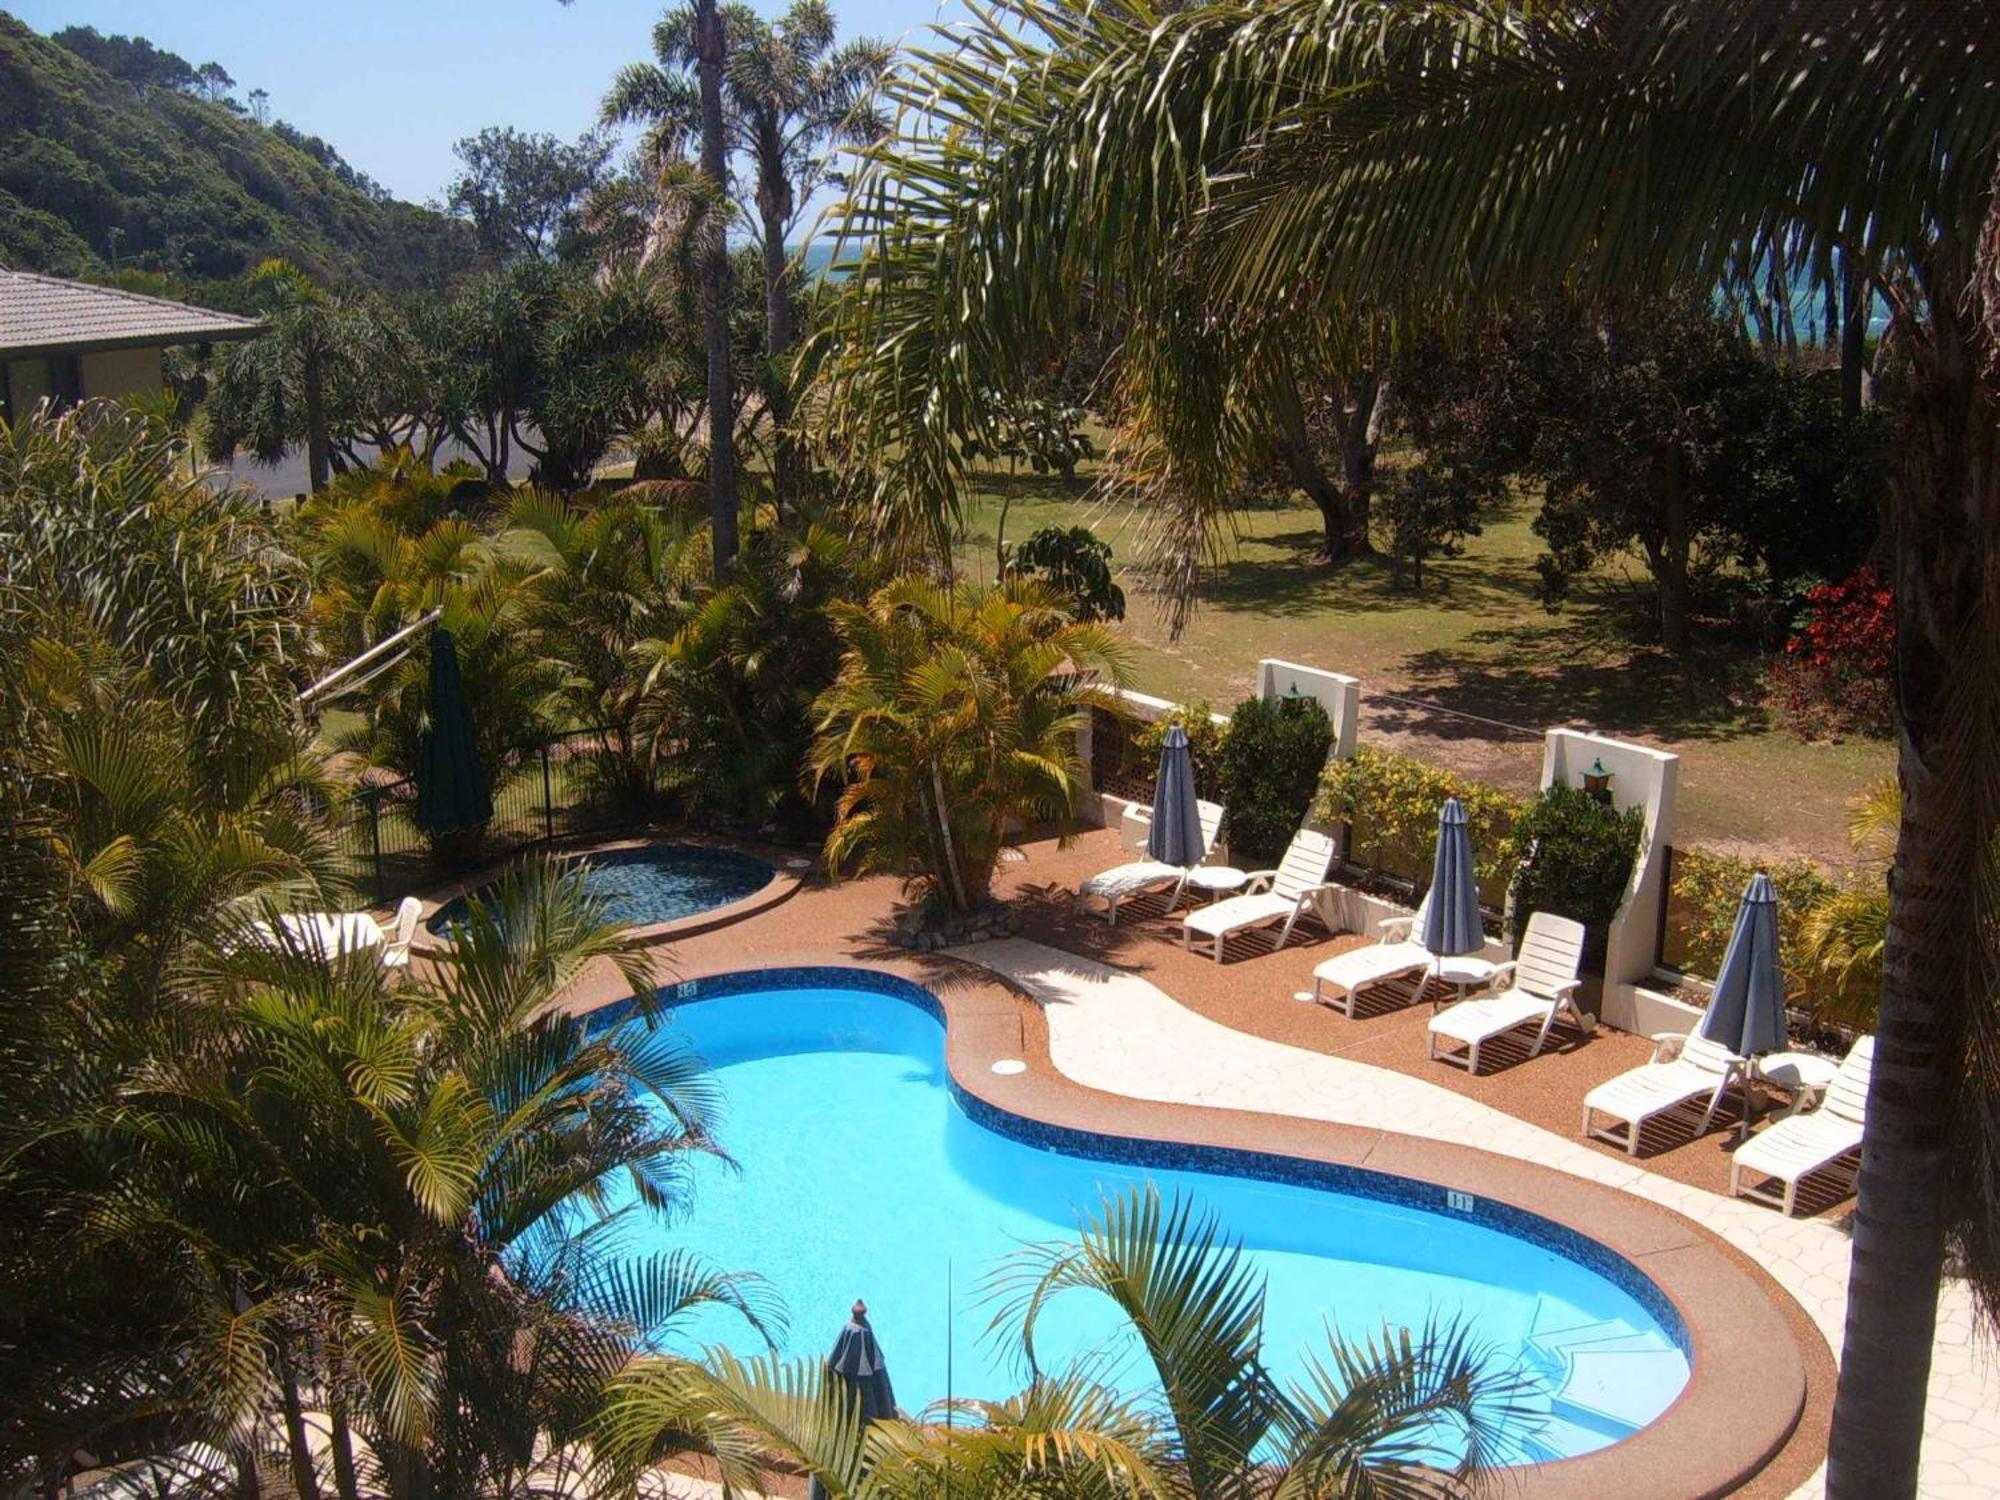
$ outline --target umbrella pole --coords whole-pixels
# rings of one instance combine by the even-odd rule
[[[946,1369],[947,1401],[945,1417],[948,1434],[953,1426],[953,1410],[951,1404],[953,1396],[953,1340],[952,1317],[953,1295],[952,1263],[949,1256],[947,1260],[946,1315]],[[951,1448],[948,1440],[944,1476],[944,1500],[949,1500],[951,1492]]]

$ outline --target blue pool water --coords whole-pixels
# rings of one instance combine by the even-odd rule
[[[587,887],[605,902],[610,920],[629,925],[650,925],[680,919],[741,900],[761,890],[772,878],[773,868],[762,860],[733,851],[677,844],[664,844],[596,853],[579,859]],[[429,932],[439,936],[465,919],[468,898],[462,896],[441,907],[426,923]]]
[[[982,1298],[982,1279],[1021,1244],[1072,1237],[1078,1218],[1137,1183],[1192,1197],[1244,1241],[1267,1282],[1266,1358],[1280,1378],[1297,1377],[1330,1328],[1357,1337],[1443,1315],[1470,1318],[1481,1338],[1535,1379],[1548,1420],[1525,1457],[1571,1456],[1610,1444],[1658,1416],[1688,1380],[1682,1346],[1631,1289],[1659,1296],[1627,1266],[1623,1284],[1548,1247],[1458,1215],[1321,1187],[1102,1159],[1043,1148],[975,1121],[947,1083],[941,1020],[884,981],[884,989],[788,987],[779,976],[748,976],[750,990],[675,1003],[673,1021],[715,1069],[728,1101],[718,1135],[736,1165],[702,1160],[685,1220],[633,1233],[702,1252],[720,1267],[761,1272],[782,1296],[791,1322],[787,1354],[823,1354],[856,1297],[867,1299],[901,1406],[911,1412],[947,1394],[1001,1398],[1025,1383],[1012,1340],[987,1337],[993,1306]],[[1037,1337],[1045,1366],[1085,1352],[1111,1361],[1113,1384],[1143,1389],[1143,1373],[1106,1301],[1075,1291],[1057,1298]],[[756,1352],[756,1338],[719,1312],[690,1326],[683,1341]],[[1379,1177],[1351,1179],[1408,1197],[1437,1191]]]

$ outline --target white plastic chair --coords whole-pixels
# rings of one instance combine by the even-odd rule
[[[400,902],[391,929],[388,941],[381,950],[381,961],[384,967],[393,971],[406,970],[409,964],[416,931],[423,914],[423,902],[410,895]]]
[[[1530,915],[1518,957],[1496,967],[1491,983],[1508,986],[1498,992],[1453,1004],[1432,1017],[1428,1024],[1429,1058],[1465,1067],[1470,1073],[1477,1074],[1482,1047],[1501,1036],[1533,1026],[1537,1028],[1529,1056],[1539,1055],[1558,1016],[1567,1013],[1581,1030],[1589,1031],[1595,1022],[1578,1009],[1573,998],[1579,987],[1585,928],[1574,920],[1542,911]]]
[[[1191,947],[1196,934],[1213,940],[1213,955],[1220,964],[1226,937],[1236,932],[1283,922],[1272,949],[1282,949],[1301,914],[1316,913],[1318,895],[1332,888],[1326,878],[1335,856],[1335,842],[1324,833],[1302,828],[1295,834],[1278,868],[1250,873],[1245,892],[1187,913],[1184,917],[1184,945]]]

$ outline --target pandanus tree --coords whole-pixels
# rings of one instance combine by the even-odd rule
[[[959,47],[916,63],[896,94],[937,106],[863,170],[847,219],[871,251],[828,329],[827,418],[847,444],[883,455],[883,514],[936,527],[957,491],[953,444],[978,424],[977,395],[1045,345],[1080,275],[1103,287],[1153,277],[1163,288],[1126,350],[1139,480],[1190,586],[1193,560],[1215,531],[1237,434],[1263,426],[1255,379],[1276,345],[1350,326],[1355,305],[1390,308],[1402,323],[1475,319],[1556,280],[1595,295],[1732,281],[1839,289],[1861,277],[1887,302],[1886,341],[1903,367],[1891,457],[1901,829],[1892,870],[1877,1061],[1861,1168],[1842,1373],[1831,1435],[1830,1490],[1840,1496],[1908,1495],[1915,1489],[1938,1287],[1949,1241],[1988,1310],[2000,1309],[2000,923],[2000,677],[2000,225],[1993,182],[2000,153],[2000,16],[1990,4],[1937,7],[1914,0],[1606,0],[1578,7],[1322,0],[1073,9],[1020,0],[974,22]]]
[[[718,22],[727,54],[722,71],[729,149],[749,156],[754,172],[753,202],[763,263],[768,367],[761,394],[776,430],[777,491],[783,501],[796,499],[801,455],[793,435],[790,366],[797,338],[795,274],[787,242],[806,203],[832,170],[834,149],[876,137],[883,123],[869,105],[869,93],[888,65],[890,48],[878,40],[863,37],[837,46],[834,15],[821,0],[794,0],[782,16],[768,20],[746,5],[722,5]],[[654,61],[622,69],[602,105],[607,123],[643,122],[652,130],[659,154],[671,158],[700,133],[702,102],[697,78],[702,52],[702,6],[668,9],[653,30]]]
[[[808,765],[812,783],[839,787],[836,822],[825,843],[829,866],[838,869],[853,857],[861,868],[897,874],[959,914],[983,903],[1006,841],[1025,828],[1052,823],[1068,834],[1084,782],[1076,735],[1098,685],[1123,681],[1128,652],[1118,634],[1101,624],[1076,624],[1044,586],[1021,581],[951,588],[907,577],[881,589],[864,604],[836,603],[830,610],[844,650],[838,675],[816,704],[817,730]]]
[[[806,1466],[834,1500],[892,1500],[945,1493],[1179,1500],[1384,1496],[1434,1500],[1477,1493],[1495,1468],[1526,1453],[1539,1423],[1518,1372],[1457,1325],[1444,1322],[1353,1342],[1331,1339],[1323,1356],[1307,1356],[1300,1382],[1281,1382],[1266,1365],[1263,1279],[1213,1216],[1145,1188],[1109,1200],[1068,1239],[1031,1246],[992,1271],[993,1335],[1013,1342],[1032,1382],[1012,1399],[955,1401],[923,1416],[861,1426],[849,1392],[813,1367],[720,1360],[705,1368],[667,1359],[637,1361],[614,1382],[597,1432],[612,1473],[625,1473],[680,1447],[714,1454],[731,1484],[754,1489],[760,1465],[779,1455]],[[1080,1296],[1108,1298],[1120,1316],[1134,1354],[1131,1394],[1119,1394],[1092,1377],[1107,1361],[1048,1371],[1035,1362],[1036,1327],[1053,1299]]]

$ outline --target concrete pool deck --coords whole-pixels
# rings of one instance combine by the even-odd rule
[[[1221,966],[1183,954],[1170,921],[1077,922],[1059,897],[1084,873],[1113,862],[1111,838],[1093,834],[1069,850],[1032,843],[1025,862],[1004,867],[999,887],[1025,910],[1025,936],[919,959],[886,943],[898,892],[894,881],[810,882],[784,907],[672,944],[662,979],[798,964],[868,964],[916,978],[940,994],[982,1056],[1015,1055],[1030,1063],[1023,1087],[1071,1086],[1104,1100],[1108,1114],[1174,1122],[1173,1135],[1228,1133],[1254,1117],[1298,1123],[1299,1131],[1367,1131],[1384,1146],[1370,1149],[1369,1166],[1439,1181],[1418,1147],[1482,1152],[1556,1175],[1531,1209],[1566,1218],[1556,1199],[1614,1193],[1669,1211],[1735,1247],[1790,1296],[1770,1299],[1806,1336],[1806,1404],[1789,1442],[1739,1493],[1756,1496],[1817,1495],[1831,1392],[1829,1348],[1840,1347],[1849,1244],[1834,1218],[1789,1219],[1702,1186],[1726,1171],[1725,1131],[1635,1161],[1587,1144],[1573,1132],[1582,1091],[1648,1055],[1644,1041],[1611,1034],[1478,1079],[1422,1061],[1422,1007],[1357,1023],[1291,1000],[1317,962],[1344,942],[1315,935],[1280,954],[1259,953]],[[1958,1282],[1942,1289],[1921,1490],[1927,1496],[1982,1496],[2000,1492],[2000,1373],[1975,1345],[1971,1296]],[[610,972],[590,976],[566,1001],[584,1009],[624,995]],[[967,1080],[980,1058],[961,1056],[954,1035],[954,1073]],[[1754,1378],[1735,1397],[1750,1404],[1765,1393]]]

